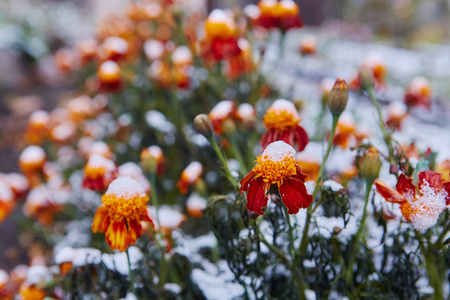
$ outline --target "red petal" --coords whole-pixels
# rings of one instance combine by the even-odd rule
[[[240,182],[241,186],[239,192],[240,193],[242,194],[244,191],[248,191],[249,187],[249,183],[253,177],[257,174],[253,171],[250,171]]]
[[[137,239],[142,236],[142,228],[141,223],[136,220],[129,220],[128,225],[128,229],[129,245],[134,245],[134,244],[136,240]]]
[[[264,213],[262,210],[262,208],[267,206],[268,199],[266,196],[265,188],[264,187],[265,183],[261,176],[250,181],[249,188],[247,196],[247,209],[260,215],[263,215]]]
[[[444,183],[443,187],[446,192],[447,192],[446,201],[446,205],[450,205],[450,182],[445,182],[447,183]]]
[[[265,134],[262,136],[261,141],[261,147],[264,149],[271,143],[277,140],[276,137],[276,133],[278,132],[274,129],[268,129]]]
[[[93,233],[100,232],[104,233],[107,229],[109,225],[109,221],[108,210],[105,206],[100,206],[97,210],[94,217],[93,222],[91,226],[91,231],[92,229]]]
[[[302,126],[298,126],[297,127],[295,130],[295,141],[298,145],[297,151],[303,151],[306,146],[309,142],[309,138],[307,133]]]
[[[313,200],[312,195],[308,194],[305,186],[303,182],[294,178],[283,181],[283,185],[280,185],[279,190],[281,198],[285,205],[288,209],[288,214],[294,214],[298,213],[300,208],[306,208],[310,205]]]
[[[439,190],[443,188],[442,179],[442,174],[433,172],[434,171],[426,170],[428,171],[423,171],[419,173],[419,185],[418,183],[419,190],[421,190],[423,184],[428,183],[430,187]]]
[[[295,148],[294,141],[294,132],[290,130],[285,130],[280,132],[279,131],[279,135],[278,140],[281,140]]]
[[[117,250],[124,251],[128,248],[129,242],[128,233],[127,235],[126,225],[124,221],[123,220],[121,221],[113,221],[108,228],[105,234],[106,240],[108,244],[112,250]]]
[[[412,182],[414,181],[410,178],[406,177],[406,175],[405,174],[401,174],[398,179],[396,186],[397,191],[402,195],[409,194],[413,196],[414,199],[415,197],[415,187]],[[385,199],[388,201],[390,200]]]
[[[303,182],[305,182],[306,179],[308,175],[305,173],[303,171],[299,165],[296,165],[297,172],[295,176],[294,177],[294,178],[299,180]]]
[[[377,192],[387,201],[393,203],[401,203],[406,201],[406,199],[398,192],[392,188],[388,186],[383,182],[377,179],[374,183],[376,187]]]

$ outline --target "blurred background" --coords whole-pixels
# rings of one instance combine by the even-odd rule
[[[23,134],[30,114],[37,109],[51,110],[58,102],[70,97],[75,84],[74,79],[62,75],[55,65],[52,54],[63,47],[75,45],[78,41],[95,36],[98,23],[112,15],[122,13],[127,0],[0,0],[0,172],[18,172],[18,156],[25,143]],[[449,42],[450,34],[450,0],[298,0],[298,4],[307,30],[321,33],[339,40],[356,42],[361,44],[376,43],[394,48],[405,48],[415,52],[411,59],[420,56],[424,49],[438,49]],[[254,0],[178,0],[174,2],[184,2],[184,7],[201,12],[205,16],[214,8],[235,8],[258,2]],[[9,232],[0,243],[0,262],[0,268],[10,268],[8,261],[16,255],[8,250],[15,238],[13,222],[7,219],[0,227],[0,232]],[[437,52],[447,64],[445,49]],[[441,64],[438,58],[435,63]]]

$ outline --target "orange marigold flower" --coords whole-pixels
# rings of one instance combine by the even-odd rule
[[[260,10],[260,14],[257,20],[257,24],[263,27],[268,29],[273,28],[279,28],[283,31],[286,31],[292,28],[301,27],[303,22],[299,15],[300,10],[298,6],[294,1],[290,0],[283,0],[278,2],[277,0],[262,0],[257,4]]]
[[[164,158],[162,150],[159,146],[155,145],[143,149],[140,156],[141,162],[141,166],[145,172],[153,172],[155,169],[157,173],[162,173],[163,171],[163,160]]]
[[[19,292],[21,298],[19,299],[26,300],[41,300],[45,299],[46,295],[46,293],[38,288],[34,285],[22,285]]]
[[[181,175],[181,177],[177,184],[177,187],[181,190],[179,191],[183,194],[187,193],[187,191],[188,187],[197,181],[200,177],[203,172],[203,167],[200,162],[194,161],[193,161],[184,169]]]
[[[25,175],[29,174],[33,174],[37,172],[42,171],[42,169],[46,160],[46,155],[44,151],[41,147],[32,145],[23,150],[23,151],[19,157],[19,165],[22,171]]]
[[[382,57],[381,57],[376,53],[371,53],[365,58],[360,67],[360,71],[367,68],[372,72],[374,83],[374,88],[379,89],[385,87],[385,78],[387,73],[387,69],[384,61]],[[362,88],[361,83],[359,79],[360,74],[356,74],[353,78],[350,83],[350,89],[357,90]]]
[[[410,84],[406,90],[404,98],[404,102],[408,107],[423,106],[429,109],[431,105],[432,90],[431,86],[427,80],[423,77],[415,77]]]
[[[28,179],[21,174],[17,173],[11,173],[4,175],[1,179],[3,179],[5,183],[9,186],[14,194],[14,198],[18,199],[22,198],[28,191],[30,187],[30,183],[29,183]]]
[[[147,204],[149,198],[144,189],[138,182],[130,177],[117,177],[109,186],[107,191],[102,197],[102,204],[98,209],[95,215],[91,228],[94,233],[98,232],[105,233],[106,241],[112,250],[125,251],[130,245],[134,245],[136,240],[142,235],[142,230],[141,221],[146,221],[153,224],[147,209]]]
[[[387,109],[386,125],[390,128],[396,130],[400,130],[403,121],[408,115],[409,114],[406,105],[401,102],[397,101],[390,104]]]
[[[147,194],[150,194],[151,190],[151,185],[147,178],[145,176],[141,168],[136,163],[132,162],[128,162],[126,163],[121,165],[118,169],[118,173],[119,177],[122,177],[127,176],[132,178],[139,182],[139,183],[144,189]]]
[[[263,118],[264,120],[264,124],[267,129],[266,133],[261,137],[261,145],[264,149],[270,144],[276,141],[281,140],[289,144],[294,147],[299,151],[301,151],[305,148],[309,141],[308,133],[299,125],[301,118],[296,109],[293,103],[283,99],[278,99],[269,108]]]
[[[207,60],[219,61],[226,58],[230,58],[239,55],[240,51],[241,51],[238,45],[237,31],[238,32],[234,18],[221,9],[216,9],[211,12],[206,21],[204,27],[205,35],[206,35],[202,45],[203,47],[202,52]]]
[[[109,60],[102,63],[99,67],[97,74],[99,80],[100,88],[110,91],[116,91],[120,89],[122,85],[121,70],[118,64],[115,61]]]
[[[383,182],[377,179],[375,183],[377,191],[387,201],[391,203],[396,203],[400,204],[400,208],[403,215],[407,221],[411,222],[414,228],[420,230],[425,230],[435,225],[441,212],[445,209],[446,205],[450,205],[450,183],[442,181],[442,175],[431,171],[423,171],[419,173],[419,182],[416,188],[413,184],[413,180],[401,174],[396,185],[396,190],[388,186]]]
[[[94,154],[90,156],[88,161],[84,169],[84,173],[83,186],[86,188],[97,191],[102,191],[106,189],[110,183],[117,175],[117,168],[115,164],[112,160],[106,158],[98,154]]]
[[[35,110],[30,116],[28,121],[28,125],[26,130],[25,137],[28,143],[33,144],[41,144],[43,140],[47,137],[49,131],[50,125],[50,116],[48,112],[41,110]]]
[[[308,55],[317,53],[317,40],[312,36],[306,36],[301,40],[300,45],[300,53],[304,55]]]
[[[62,204],[67,196],[67,192],[61,189],[55,189],[46,184],[43,184],[38,186],[31,190],[29,194],[23,207],[24,214],[29,217],[33,218],[37,218],[40,223],[44,225],[50,225],[53,221],[53,216],[58,213],[63,209]]]
[[[288,144],[282,141],[276,141],[267,146],[263,153],[257,157],[257,164],[250,173],[241,180],[241,187],[238,193],[248,192],[247,197],[247,209],[260,215],[264,214],[262,208],[267,207],[269,189],[272,187],[276,188],[282,201],[287,208],[289,214],[295,214],[299,212],[300,208],[308,208],[313,199],[312,195],[308,194],[304,183],[306,176],[298,165],[295,160],[295,149]]]
[[[206,208],[207,204],[207,201],[197,193],[192,193],[187,200],[186,205],[187,212],[190,216],[198,218],[203,216],[203,213]]]
[[[128,42],[124,39],[119,37],[109,37],[105,39],[100,47],[100,54],[103,60],[109,60],[118,61],[124,58],[127,54],[129,50],[129,46]]]
[[[7,217],[8,217],[14,208],[15,207],[14,194],[10,187],[2,181],[0,181],[0,223]]]

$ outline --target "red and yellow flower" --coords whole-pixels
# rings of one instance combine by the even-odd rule
[[[163,162],[164,158],[162,150],[159,146],[155,145],[145,148],[141,151],[140,160],[141,158],[141,166],[144,171],[150,173],[155,171],[159,174],[163,172]]]
[[[99,154],[94,154],[90,156],[88,161],[84,169],[84,173],[83,186],[86,188],[97,191],[104,191],[108,186],[117,176],[117,167],[113,161],[104,157]]]
[[[21,286],[19,293],[20,294],[20,298],[18,299],[27,300],[41,300],[45,299],[46,295],[46,293],[35,285],[30,285],[26,284]]]
[[[387,72],[387,68],[385,63],[383,59],[376,53],[371,53],[366,57],[361,65],[360,71],[361,70],[366,68],[372,71],[374,82],[374,87],[377,89],[384,88],[386,84],[385,83],[385,79]],[[358,72],[353,78],[350,83],[350,88],[353,90],[357,90],[362,88],[360,80],[360,75]]]
[[[309,141],[308,133],[299,125],[301,118],[296,109],[293,103],[283,99],[278,99],[269,108],[263,118],[264,120],[264,124],[267,129],[266,133],[261,137],[261,145],[264,149],[270,144],[276,141],[280,140],[285,142],[296,148],[299,152],[305,148]]]
[[[394,130],[399,130],[401,129],[403,120],[409,115],[408,110],[406,106],[406,105],[401,102],[392,102],[387,109],[387,112],[386,125],[390,128]]]
[[[420,230],[425,230],[435,225],[441,212],[445,209],[446,205],[450,205],[450,182],[444,182],[442,179],[442,174],[436,173],[432,171],[423,171],[418,174],[419,180],[418,185],[414,186],[412,179],[407,177],[403,174],[401,174],[396,185],[396,190],[388,186],[383,182],[379,180],[375,180],[375,184],[377,191],[387,202],[400,204],[400,208],[403,215],[407,221],[411,222],[414,228]]]
[[[284,204],[288,209],[288,214],[294,214],[298,213],[300,209],[309,207],[313,199],[312,195],[308,194],[304,183],[306,176],[296,162],[295,157],[295,149],[288,144],[282,141],[277,141],[267,146],[262,155],[257,157],[257,164],[250,173],[241,180],[241,184],[240,193],[247,192],[247,209],[259,215],[264,215],[262,208],[267,206],[269,190],[274,187]]]
[[[213,124],[214,132],[218,134],[222,134],[225,130],[225,125],[227,121],[231,121],[235,118],[237,110],[235,103],[229,100],[223,100],[216,104],[208,115],[211,120],[212,124]]]
[[[306,36],[301,40],[300,45],[300,53],[304,55],[308,55],[317,53],[317,40],[312,36]]]
[[[97,72],[97,76],[99,81],[100,88],[104,90],[111,91],[115,91],[119,90],[122,86],[122,79],[121,70],[119,66],[116,62],[111,60],[107,60],[100,65]]]
[[[94,233],[98,232],[105,233],[106,242],[112,250],[125,251],[130,245],[134,245],[136,240],[142,235],[142,228],[141,221],[145,221],[153,223],[148,212],[147,205],[149,198],[144,189],[137,181],[129,177],[119,177],[109,184],[108,191],[102,197],[102,204],[98,209],[95,215],[91,228]]]
[[[36,110],[30,115],[25,135],[26,141],[31,144],[41,145],[43,141],[48,135],[50,127],[50,116],[48,112],[41,110]]]
[[[280,1],[274,0],[261,0],[258,4],[260,11],[259,17],[256,22],[260,26],[268,29],[275,28],[279,28],[283,31],[286,31],[292,28],[301,27],[303,23],[301,18],[299,14],[300,10],[298,6],[294,1],[290,0],[284,0]]]
[[[4,182],[0,181],[0,223],[11,213],[15,206],[15,199],[14,194],[10,187],[6,184]]]
[[[405,93],[404,100],[405,103],[408,107],[423,106],[429,109],[431,105],[432,90],[431,86],[427,80],[423,77],[417,77],[412,80]]]
[[[203,172],[203,167],[200,162],[194,161],[193,161],[184,169],[181,175],[181,177],[177,184],[177,187],[181,190],[179,191],[183,194],[187,193],[188,187],[193,184],[198,180],[199,180]]]

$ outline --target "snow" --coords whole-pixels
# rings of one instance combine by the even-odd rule
[[[183,172],[183,176],[187,177],[192,182],[198,179],[201,175],[203,171],[203,167],[201,163],[197,161],[193,161],[185,168]]]
[[[310,141],[302,152],[298,152],[296,155],[296,160],[299,161],[312,162],[316,162],[321,165],[323,159],[324,151],[324,146],[320,143]]]
[[[411,222],[414,228],[421,231],[424,231],[436,224],[440,214],[446,207],[446,199],[447,193],[444,189],[437,193],[435,189],[431,187],[427,181],[422,186],[420,192],[422,195],[413,201],[409,199],[412,197],[406,197],[411,207]]]
[[[50,121],[50,116],[48,112],[41,110],[36,110],[30,115],[29,120],[29,124],[38,125],[47,125]]]
[[[119,272],[120,274],[127,275],[129,274],[129,267],[127,257],[127,252],[116,252],[113,254],[102,254],[101,256],[102,262],[106,265],[108,269]],[[137,268],[139,261],[143,258],[143,254],[140,249],[134,246],[129,246],[128,250],[130,258],[131,269]]]
[[[157,129],[162,132],[167,133],[169,133],[175,130],[175,126],[169,121],[166,119],[165,115],[158,111],[153,110],[149,110],[145,115],[146,120],[148,125],[153,128]]]
[[[254,4],[248,4],[243,8],[243,12],[244,14],[252,19],[258,19],[261,14],[261,12],[258,6]]]
[[[208,21],[212,23],[226,23],[228,26],[233,27],[234,27],[234,23],[232,19],[230,17],[224,10],[220,9],[214,9],[210,14],[208,17]]]
[[[32,266],[28,268],[26,281],[30,284],[37,284],[41,282],[49,282],[52,278],[49,269],[45,266],[39,265],[35,265],[37,266]]]
[[[268,145],[265,149],[262,154],[263,157],[266,156],[271,160],[275,162],[278,162],[283,160],[284,158],[289,157],[294,158],[294,157],[296,153],[295,149],[290,145],[282,141],[277,141]]]
[[[165,289],[175,294],[179,294],[181,292],[181,288],[178,284],[174,283],[168,283],[164,284],[164,289]]]
[[[426,79],[422,76],[418,76],[413,78],[409,86],[409,89],[412,94],[422,94],[422,90],[425,88],[428,88],[430,85],[427,79]]]
[[[134,197],[145,197],[146,193],[144,189],[138,181],[130,177],[126,176],[120,176],[111,182],[105,194],[106,195],[113,195],[119,198],[130,199]]]
[[[390,103],[387,109],[387,115],[394,116],[402,116],[406,114],[407,112],[407,106],[403,103],[405,102],[397,101],[392,101],[394,102]]]
[[[58,141],[66,141],[72,137],[75,134],[77,127],[75,123],[71,121],[66,121],[60,124],[59,124],[53,128],[51,133],[53,138]]]
[[[179,46],[173,51],[172,56],[172,60],[174,64],[179,65],[188,64],[192,62],[192,54],[188,47],[186,46]]]
[[[333,180],[328,180],[324,182],[323,185],[330,188],[333,192],[337,192],[345,187],[342,186],[342,185],[337,182]]]
[[[115,62],[109,60],[102,63],[99,68],[99,72],[104,75],[114,75],[118,73],[120,73],[120,68],[118,64]]]
[[[118,53],[123,54],[125,54],[128,50],[129,46],[127,42],[123,39],[118,37],[109,37],[104,40],[104,41],[102,45],[102,48],[107,50],[113,50]]]
[[[154,158],[158,161],[161,159],[162,159],[163,155],[162,149],[158,146],[157,145],[153,145],[147,148],[149,152],[152,156]]]
[[[89,156],[95,154],[99,154],[105,157],[109,157],[111,152],[110,148],[109,147],[105,142],[101,141],[95,141],[89,146],[88,155]]]
[[[9,186],[5,183],[2,181],[0,181],[0,201],[5,202],[10,202],[14,200],[14,196],[13,192]]]
[[[1,270],[0,268],[0,287],[8,282],[9,278],[8,274],[5,270]]]
[[[159,221],[159,225],[162,227],[173,229],[178,227],[185,220],[185,216],[176,209],[168,205],[161,205],[158,209],[157,214],[158,218],[155,218],[156,214],[155,211],[157,210],[153,207],[150,207],[149,211],[151,216],[153,220],[157,220]],[[157,226],[157,224],[154,225]]]
[[[161,42],[157,40],[149,39],[151,40],[147,40],[144,44],[144,51],[146,55],[147,58],[151,61],[153,61],[162,58],[162,57],[164,53],[164,44]]]
[[[211,111],[209,115],[211,119],[222,119],[228,117],[232,112],[234,108],[234,104],[232,101],[228,100],[223,100],[216,104],[212,110]]]
[[[269,107],[272,109],[273,109],[281,111],[286,111],[292,114],[292,115],[299,116],[299,115],[296,108],[295,107],[294,103],[284,99],[278,99]]]
[[[118,170],[119,172],[119,176],[128,176],[138,181],[140,185],[144,188],[145,191],[149,192],[151,188],[150,182],[146,179],[140,166],[139,167],[136,163],[130,162],[129,162],[119,166]]]
[[[44,151],[41,147],[33,145],[31,145],[24,149],[19,158],[19,161],[23,163],[38,163],[43,162],[46,158],[45,152]]]
[[[76,250],[70,247],[64,247],[57,251],[54,258],[56,264],[61,264],[67,262],[73,262],[77,255],[77,254]]]
[[[206,207],[207,203],[206,199],[205,199],[198,194],[199,193],[193,192],[189,197],[186,204],[189,209],[198,210],[204,210]]]
[[[103,156],[99,154],[94,154],[89,157],[89,159],[86,165],[90,168],[103,168],[108,172],[110,172],[116,169],[116,166],[112,160],[108,159]]]
[[[251,105],[247,103],[243,103],[239,105],[237,113],[238,114],[240,118],[245,119],[253,118],[256,114],[255,110],[252,105]]]

